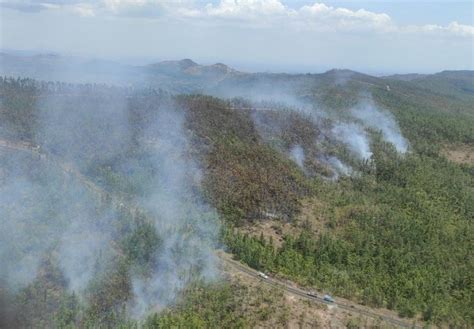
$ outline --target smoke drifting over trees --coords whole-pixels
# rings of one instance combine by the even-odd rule
[[[2,209],[4,218],[11,218],[2,223],[6,242],[1,246],[5,266],[3,276],[9,286],[24,287],[35,278],[41,257],[53,251],[71,291],[81,293],[86,291],[94,276],[114,264],[122,251],[120,247],[120,236],[135,228],[124,229],[117,227],[120,209],[116,204],[105,205],[96,200],[97,195],[85,189],[82,181],[66,176],[76,171],[94,175],[99,173],[103,176],[97,183],[106,185],[111,182],[124,192],[125,183],[117,182],[112,173],[116,171],[141,177],[143,184],[130,188],[138,194],[133,201],[141,207],[156,232],[154,248],[147,257],[150,268],[146,274],[132,268],[129,273],[135,302],[128,301],[136,315],[141,315],[153,305],[165,306],[172,303],[196,271],[210,279],[217,277],[216,262],[212,251],[217,239],[217,214],[204,202],[199,193],[203,173],[193,158],[186,125],[185,112],[170,96],[159,96],[156,104],[150,103],[140,104],[142,97],[140,93],[125,89],[101,86],[98,93],[89,86],[46,85],[32,98],[32,106],[38,109],[30,123],[31,129],[28,133],[33,144],[41,145],[41,150],[58,158],[63,164],[56,169],[64,179],[58,185],[23,178],[27,170],[18,174],[22,179],[10,180],[2,185],[2,204],[12,207]],[[228,83],[214,90],[219,95],[248,97],[243,106],[257,109],[252,114],[253,121],[263,139],[291,158],[306,173],[317,173],[319,166],[330,166],[333,177],[352,174],[353,169],[342,160],[348,157],[336,149],[340,143],[361,160],[369,160],[372,154],[369,129],[382,131],[382,136],[400,152],[407,151],[407,144],[393,118],[379,109],[370,98],[363,99],[343,117],[334,116],[328,110],[298,96],[298,85],[289,81],[272,86],[265,82],[259,82],[253,89],[245,85]],[[54,203],[54,208],[37,214],[38,218],[50,218],[61,222],[44,221],[40,232],[32,239],[26,223],[33,220],[27,212],[41,197],[52,197],[43,203]],[[27,203],[22,198],[20,191],[25,192],[30,198]],[[20,252],[25,256],[9,258],[14,252]],[[12,220],[17,216],[26,222]],[[3,136],[11,134],[4,129]]]
[[[214,254],[219,229],[216,214],[213,209],[204,203],[201,198],[195,191],[200,186],[202,174],[196,163],[190,155],[190,144],[187,139],[184,129],[184,113],[171,103],[160,110],[146,129],[144,136],[152,139],[149,147],[150,160],[155,171],[153,179],[156,183],[151,185],[150,190],[145,197],[140,201],[155,220],[154,225],[162,240],[159,252],[156,257],[155,265],[151,272],[151,276],[144,278],[137,277],[133,279],[134,294],[139,302],[135,311],[141,316],[150,305],[166,306],[173,302],[178,294],[197,273],[201,273],[204,280],[212,280],[218,277],[216,256]]]
[[[350,166],[337,157],[333,150],[339,142],[359,160],[370,160],[372,156],[372,134],[380,132],[384,141],[392,144],[398,152],[405,153],[408,149],[408,142],[402,135],[397,123],[391,114],[378,108],[370,95],[359,96],[357,104],[347,109],[341,114],[336,113],[331,109],[321,107],[316,104],[311,105],[306,101],[297,101],[296,96],[284,97],[285,91],[280,91],[277,103],[271,98],[265,98],[264,94],[256,101],[252,101],[249,106],[256,108],[256,112],[253,116],[254,121],[262,136],[268,142],[274,144],[275,140],[283,139],[283,151],[287,153],[292,160],[304,169],[308,154],[313,157],[312,161],[319,161],[331,167],[335,176],[352,174]],[[306,120],[312,123],[311,127],[291,124],[295,119],[300,120]]]
[[[63,86],[63,90],[55,91],[46,90],[35,96],[36,113],[34,123],[33,141],[27,144],[18,143],[21,150],[1,151],[2,181],[0,188],[1,243],[0,250],[2,291],[17,293],[34,283],[42,274],[41,264],[50,260],[64,275],[64,288],[80,297],[85,305],[98,302],[89,290],[100,277],[110,277],[125,264],[132,264],[123,276],[130,282],[130,290],[123,293],[131,296],[124,299],[132,316],[140,317],[152,309],[163,308],[174,302],[189,282],[196,279],[213,280],[218,277],[217,262],[214,253],[219,228],[215,211],[202,200],[199,189],[202,173],[192,156],[184,123],[184,111],[165,94],[155,98],[156,102],[146,112],[153,118],[137,131],[133,126],[131,96],[126,96],[127,91],[103,87],[93,90],[86,87]],[[107,171],[111,164],[126,175],[138,173],[145,179],[139,195],[111,199],[107,188],[113,181],[91,182],[81,172],[91,174],[105,170],[104,177],[113,177]],[[138,94],[133,101],[141,100]]]

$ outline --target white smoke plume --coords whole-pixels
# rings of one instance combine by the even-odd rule
[[[229,84],[219,90],[221,96],[243,97],[251,103],[254,108],[258,109],[278,111],[282,110],[299,112],[314,123],[316,127],[320,128],[323,134],[332,140],[344,144],[357,159],[362,160],[370,159],[372,155],[370,130],[380,131],[384,140],[393,144],[398,152],[405,153],[408,149],[408,142],[402,135],[395,118],[387,111],[383,111],[377,107],[371,95],[363,94],[359,95],[360,103],[348,111],[340,112],[319,106],[314,99],[297,96],[303,86],[290,82],[272,84],[263,80],[254,84],[252,88],[235,87]],[[274,134],[281,134],[284,127],[279,123],[264,122],[258,114],[254,113],[252,117],[257,128],[264,140],[274,145]],[[348,167],[339,159],[332,155],[325,154],[324,148],[319,148],[317,152],[321,152],[318,157],[320,161],[331,167],[336,176],[343,175],[349,175],[353,173],[352,168]],[[343,87],[353,78],[354,72],[343,70],[334,70],[326,73],[334,79],[331,83]],[[280,151],[287,152],[288,156],[302,168],[304,151],[297,146],[293,146],[288,152],[280,147]],[[331,122],[332,128],[328,130],[321,129],[321,125],[322,121]]]
[[[300,168],[304,168],[305,153],[304,152],[303,148],[299,145],[294,145],[290,150],[290,158],[296,163],[297,163]]]
[[[50,237],[58,235],[58,227],[47,225],[42,230],[35,232],[32,230],[35,220],[43,217],[46,213],[31,213],[31,207],[36,203],[35,199],[40,198],[44,193],[39,185],[33,184],[26,179],[16,177],[13,181],[9,179],[0,186],[0,242],[0,280],[10,288],[16,290],[25,286],[35,278],[40,260],[53,243]]]
[[[0,238],[2,242],[0,246],[1,275],[9,288],[15,290],[23,288],[35,279],[40,262],[46,258],[53,249],[58,250],[60,265],[71,288],[78,292],[83,291],[95,271],[92,265],[95,265],[99,251],[99,243],[104,249],[112,232],[104,233],[110,225],[103,225],[111,219],[99,207],[99,202],[82,186],[68,177],[58,168],[48,168],[45,176],[39,178],[30,173],[29,167],[20,167],[9,170],[9,177],[0,186]],[[38,160],[28,155],[17,155],[13,152],[7,152],[8,161],[24,163],[31,161],[33,165],[38,165]]]
[[[375,104],[371,97],[361,102],[351,110],[351,114],[356,118],[362,121],[365,126],[381,131],[384,139],[393,144],[398,152],[405,153],[408,149],[408,143],[401,133],[397,123],[391,114],[385,111],[380,110]]]
[[[137,302],[134,308],[134,316],[141,316],[152,308],[160,309],[172,303],[180,292],[192,278],[196,277],[208,281],[218,278],[217,259],[213,251],[216,245],[218,231],[217,218],[215,211],[205,204],[193,190],[193,186],[198,186],[201,178],[201,171],[189,154],[190,147],[184,128],[184,114],[172,106],[160,110],[155,121],[151,124],[145,135],[154,136],[156,142],[152,144],[151,157],[156,169],[155,178],[158,182],[142,202],[155,220],[155,227],[164,240],[157,257],[156,265],[150,277],[133,279],[133,287]]]
[[[353,169],[349,166],[345,164],[336,157],[332,156],[330,156],[323,160],[323,161],[330,165],[331,168],[333,168],[335,174],[334,179],[336,179],[340,177],[341,176],[349,176],[353,173]]]
[[[114,224],[116,217],[115,210],[111,204],[101,205],[100,195],[85,186],[85,176],[79,173],[87,170],[89,166],[99,158],[106,155],[111,158],[123,151],[130,139],[125,97],[108,92],[107,88],[98,87],[101,91],[97,94],[90,93],[88,88],[72,86],[54,93],[44,92],[37,105],[39,110],[36,139],[46,153],[52,154],[61,168],[69,173],[68,184],[63,187],[67,191],[56,201],[56,206],[64,219],[63,231],[56,238],[57,258],[61,269],[68,283],[68,288],[80,296],[86,289],[93,278],[102,273],[108,260],[114,259],[115,250],[111,245],[116,233]]]
[[[98,193],[81,178],[91,165],[102,158],[109,159],[126,156],[126,149],[132,138],[126,97],[119,93],[83,95],[76,90],[68,90],[65,97],[45,93],[40,98],[37,130],[35,134],[42,151],[52,156],[59,165],[50,169],[51,173],[40,182],[30,177],[28,168],[18,169],[14,179],[0,179],[0,283],[14,289],[25,287],[37,277],[39,265],[43,257],[53,251],[70,290],[80,295],[89,287],[92,281],[106,271],[105,264],[113,264],[119,253],[116,205],[103,201]],[[219,229],[216,212],[200,198],[199,190],[202,173],[190,154],[190,147],[186,132],[184,112],[172,105],[159,109],[157,117],[148,127],[140,141],[149,161],[145,163],[137,163],[136,159],[122,159],[122,163],[132,163],[128,169],[152,165],[149,188],[136,201],[146,214],[161,241],[148,273],[130,270],[134,298],[130,301],[130,310],[137,318],[151,310],[159,310],[173,303],[189,282],[195,279],[209,281],[218,277],[217,259],[214,253]],[[3,154],[0,149],[0,160],[10,162],[12,167],[25,161],[10,154]]]
[[[370,147],[370,142],[369,137],[363,128],[359,125],[355,123],[338,123],[333,127],[332,131],[333,137],[347,145],[350,150],[361,159],[370,159],[372,153]]]
[[[113,256],[111,245],[113,230],[111,225],[106,223],[114,220],[113,214],[102,218],[85,216],[84,214],[79,214],[78,218],[74,219],[67,229],[62,235],[60,241],[59,252],[60,266],[66,278],[68,279],[69,289],[74,292],[81,293],[87,288],[91,281],[98,274],[104,270],[103,264],[107,263]]]

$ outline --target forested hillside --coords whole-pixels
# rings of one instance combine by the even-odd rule
[[[444,71],[432,75],[418,76],[414,76],[409,79],[411,83],[421,88],[429,90],[438,94],[449,96],[452,98],[458,98],[473,102],[474,97],[474,73],[471,71]],[[404,80],[403,77],[394,76],[389,78]]]
[[[252,327],[265,320],[261,314],[274,312],[279,299],[266,291],[267,300],[245,305],[250,293],[240,285],[221,283],[211,250],[222,247],[255,269],[376,308],[389,308],[408,318],[418,317],[432,325],[468,328],[474,325],[474,255],[474,164],[449,161],[442,149],[474,145],[474,105],[469,84],[452,83],[452,75],[441,74],[429,84],[425,77],[407,81],[381,79],[349,71],[331,71],[318,76],[232,76],[210,89],[211,96],[196,94],[177,95],[155,88],[128,88],[103,85],[77,85],[11,78],[0,79],[0,140],[25,144],[68,164],[109,194],[92,195],[59,167],[47,166],[32,155],[15,156],[7,152],[0,153],[0,187],[3,200],[0,215],[12,219],[21,217],[22,235],[16,239],[3,232],[9,248],[0,255],[1,262],[30,275],[16,278],[14,290],[10,280],[20,272],[1,270],[0,303],[5,323],[28,327],[37,322],[44,326],[112,327],[142,325],[152,328],[192,324],[196,327],[215,327],[216,321],[227,327]],[[89,232],[106,232],[107,239],[85,239],[87,244],[103,246],[79,259],[92,267],[88,277],[78,276],[78,265],[65,266],[64,259],[76,252],[64,247],[64,235],[81,241]],[[267,221],[274,227],[275,235],[266,231],[247,233]],[[31,249],[36,250],[35,270],[24,267]],[[173,285],[173,296],[158,283]],[[87,223],[85,233],[76,233],[83,222]],[[112,195],[120,197],[121,205],[114,204]]]

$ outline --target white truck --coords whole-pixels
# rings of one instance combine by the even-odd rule
[[[262,272],[258,272],[258,276],[264,279],[268,279],[269,278],[267,274],[266,276],[266,274]]]

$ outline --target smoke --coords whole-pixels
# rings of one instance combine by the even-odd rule
[[[113,215],[106,215],[101,218],[86,216],[83,214],[78,214],[79,216],[73,220],[65,232],[61,236],[58,256],[60,261],[60,266],[65,276],[68,280],[70,290],[81,293],[86,289],[93,278],[98,274],[104,272],[104,265],[110,260],[114,253],[111,244],[113,232],[112,226],[108,223],[114,219]]]
[[[336,179],[340,177],[341,176],[349,176],[353,173],[353,169],[350,166],[346,165],[336,157],[332,156],[330,156],[322,160],[326,163],[334,170],[334,177],[332,178]]]
[[[349,82],[353,79],[352,78],[355,74],[355,72],[349,70],[341,69],[334,69],[325,73],[329,75],[334,79],[334,84],[338,86],[344,86]]]
[[[357,156],[361,159],[369,159],[372,155],[370,147],[370,142],[369,137],[363,128],[359,125],[355,123],[337,123],[332,129],[331,131],[334,137],[334,138],[347,145],[350,150]]]
[[[253,96],[249,101],[256,110],[252,114],[252,119],[260,134],[266,142],[275,146],[275,137],[282,136],[291,136],[301,141],[306,140],[308,145],[308,136],[312,135],[313,139],[307,147],[313,148],[311,154],[317,154],[316,160],[330,167],[334,177],[350,175],[354,172],[351,167],[346,165],[332,152],[328,152],[322,142],[323,139],[327,139],[332,146],[342,142],[358,160],[370,159],[372,155],[370,138],[363,125],[358,122],[351,121],[349,117],[343,120],[334,113],[330,113],[330,109],[323,110],[314,103],[313,104],[282,91],[278,93],[275,91],[276,98],[267,98],[267,94],[262,94],[257,97]],[[277,144],[279,149],[287,154],[300,168],[305,169],[304,162],[307,155],[301,144],[294,144],[287,152],[282,146]],[[292,119],[289,113],[298,113],[297,120],[309,120],[310,124],[303,129],[300,124],[293,127],[290,123]],[[286,117],[278,117],[268,112],[279,113]],[[315,130],[309,134],[307,129]],[[254,90],[254,94],[258,94],[258,90]],[[275,99],[279,101],[275,104]]]
[[[52,161],[42,161],[28,154],[17,157],[14,151],[5,154],[0,152],[1,168],[9,171],[4,174],[0,173],[0,258],[0,282],[4,282],[8,290],[16,291],[28,285],[38,277],[38,269],[42,259],[54,253],[57,264],[67,281],[67,288],[83,297],[82,301],[87,303],[87,294],[83,294],[95,279],[102,277],[116,263],[125,256],[120,243],[123,236],[133,230],[133,223],[127,224],[128,229],[121,228],[114,202],[104,201],[103,189],[84,174],[97,173],[96,166],[111,164],[105,176],[112,182],[112,195],[121,186],[116,177],[121,174],[125,177],[134,171],[147,172],[143,194],[128,197],[143,211],[160,241],[146,270],[131,265],[129,272],[133,296],[128,302],[130,313],[138,318],[151,310],[159,310],[173,303],[189,282],[195,280],[211,281],[218,277],[217,259],[214,253],[219,229],[216,212],[200,198],[201,170],[192,157],[185,124],[185,112],[172,102],[165,106],[157,105],[145,110],[157,114],[141,132],[135,132],[130,122],[130,97],[126,97],[127,90],[97,86],[91,87],[68,86],[55,92],[46,91],[38,97],[38,117],[35,134],[37,142]]]
[[[199,186],[202,174],[197,164],[190,156],[190,147],[184,127],[184,113],[172,105],[167,107],[160,109],[155,120],[148,128],[145,135],[156,141],[151,147],[150,153],[155,171],[155,178],[157,182],[146,197],[141,201],[155,220],[155,227],[162,237],[163,241],[156,259],[156,266],[149,277],[144,278],[136,277],[133,282],[133,287],[136,300],[134,307],[134,314],[138,317],[149,311],[151,307],[160,309],[172,303],[187,283],[195,277],[207,281],[212,280],[218,277],[217,260],[213,251],[216,246],[218,231],[217,216],[214,210],[204,203],[194,188]]]
[[[360,159],[370,159],[372,155],[370,138],[365,128],[370,128],[381,132],[384,139],[393,144],[398,152],[405,153],[408,148],[408,142],[402,135],[396,121],[390,113],[378,109],[371,97],[369,96],[360,101],[357,106],[354,107],[349,111],[353,118],[357,120],[356,122],[336,122],[331,131],[332,135],[338,140],[346,145]],[[332,168],[339,170],[338,165]]]
[[[126,149],[131,138],[131,133],[129,125],[127,106],[127,100],[122,91],[95,85],[96,91],[91,90],[85,86],[71,86],[52,94],[45,92],[38,104],[39,116],[36,141],[50,153],[60,156],[63,161],[67,161],[73,164],[79,169],[84,170],[91,163],[99,159],[107,158],[111,159],[120,154]]]
[[[402,135],[396,121],[390,113],[378,109],[371,97],[361,102],[351,110],[352,115],[356,118],[362,121],[365,126],[381,131],[385,140],[393,144],[398,152],[405,153],[408,148],[408,142]]]
[[[0,189],[0,196],[1,200],[0,209],[0,262],[2,265],[0,268],[0,280],[7,284],[13,291],[23,287],[35,278],[39,262],[42,256],[46,253],[52,242],[49,237],[57,234],[53,227],[48,226],[37,232],[33,232],[32,229],[35,219],[43,217],[44,213],[31,213],[32,199],[40,198],[43,194],[40,188],[23,179],[19,178],[14,181],[8,181],[3,184]]]
[[[304,164],[305,156],[303,148],[299,145],[294,145],[290,150],[290,158],[294,161],[302,168],[304,168]]]
[[[117,216],[112,204],[102,204],[99,195],[94,189],[99,189],[93,182],[86,189],[87,179],[80,172],[87,172],[94,163],[114,158],[123,153],[130,139],[125,97],[120,95],[105,87],[95,86],[99,92],[93,92],[91,87],[83,86],[73,86],[67,85],[54,92],[43,91],[37,105],[38,113],[36,140],[41,146],[43,151],[52,155],[61,170],[66,170],[69,175],[66,185],[61,188],[65,191],[55,201],[56,212],[51,216],[64,218],[61,232],[53,238],[59,267],[68,282],[68,288],[80,295],[86,290],[93,278],[105,271],[105,264],[114,257],[117,251],[111,247],[113,240],[118,238],[114,223]]]
[[[86,283],[92,276],[92,268],[87,265],[95,261],[98,253],[97,245],[92,240],[102,241],[102,246],[108,238],[97,226],[106,219],[105,214],[100,210],[98,202],[90,192],[65,175],[57,167],[42,168],[39,178],[31,166],[44,167],[38,160],[27,155],[17,155],[13,152],[6,155],[9,161],[2,160],[2,167],[8,170],[7,180],[0,184],[0,213],[1,221],[0,237],[2,242],[0,246],[1,276],[9,289],[15,291],[24,287],[36,278],[39,264],[55,249],[59,252],[60,265],[72,289],[80,292],[86,287]],[[23,163],[23,166],[14,167],[16,163]]]
[[[249,98],[255,108],[261,107],[267,110],[278,111],[294,111],[302,114],[306,120],[311,120],[316,128],[320,130],[322,134],[317,134],[317,138],[329,137],[329,144],[342,143],[358,160],[366,160],[372,157],[370,130],[380,131],[384,140],[393,144],[398,152],[405,153],[408,149],[408,141],[404,138],[396,121],[391,114],[378,108],[370,95],[363,94],[359,96],[359,103],[348,111],[340,113],[329,108],[323,109],[317,105],[294,95],[290,88],[277,91],[279,86],[274,86],[272,93],[268,95],[268,88],[264,88],[260,93],[258,89],[253,89],[251,93],[244,95]],[[272,122],[262,120],[261,116],[254,113],[252,117],[262,137],[267,141],[272,141],[276,134],[282,135],[282,130],[290,128],[278,121]],[[332,168],[335,176],[353,174],[353,169],[346,165],[331,152],[326,153],[324,147],[317,150],[319,160]],[[299,144],[291,148],[288,152],[290,158],[303,168],[305,153]],[[344,85],[351,79],[353,72],[347,71],[333,71],[335,79],[337,85]],[[313,144],[321,146],[320,140],[316,140]],[[233,90],[230,94],[236,95],[238,91]],[[329,128],[324,123],[330,122]],[[305,132],[296,132],[301,134]]]

